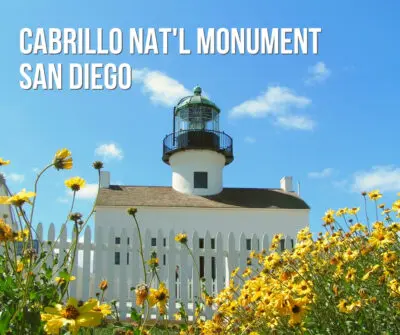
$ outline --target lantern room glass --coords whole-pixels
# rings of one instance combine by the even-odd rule
[[[192,130],[209,131],[219,131],[219,112],[213,108],[209,106],[199,105],[191,106],[182,109],[177,112],[175,118],[175,127],[176,131],[188,131]]]

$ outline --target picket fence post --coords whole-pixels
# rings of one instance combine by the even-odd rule
[[[155,251],[159,261],[158,278],[154,277],[151,285],[154,289],[159,287],[159,280],[165,283],[170,295],[166,318],[172,319],[177,310],[178,302],[182,304],[192,321],[195,316],[196,302],[200,302],[203,288],[211,296],[215,295],[229,285],[230,273],[239,266],[239,275],[243,273],[244,269],[252,263],[248,261],[250,250],[269,253],[270,241],[267,234],[262,235],[241,233],[238,235],[232,232],[225,236],[220,232],[213,236],[208,230],[203,236],[196,231],[188,238],[187,244],[193,256],[193,261],[186,246],[175,241],[175,232],[171,230],[167,232],[161,230],[153,231],[146,229],[142,235],[145,260],[149,260],[151,253]],[[104,301],[117,300],[121,319],[125,319],[129,313],[128,306],[136,307],[134,288],[139,284],[144,282],[142,261],[140,255],[140,243],[137,231],[133,229],[123,229],[117,234],[113,227],[107,228],[97,227],[93,235],[92,230],[88,225],[85,229],[77,246],[76,255],[73,266],[73,274],[77,279],[70,284],[69,295],[84,301],[95,296],[96,292],[100,292],[98,286],[102,279],[108,280],[108,288],[105,293]],[[69,232],[72,236],[68,237],[67,227],[63,225],[59,241],[55,241],[55,228],[53,223],[49,226],[46,241],[43,231],[43,225],[39,223],[36,230],[39,244],[44,250],[51,253],[47,261],[48,266],[53,266],[53,257],[58,257],[58,264],[55,269],[59,268],[71,247],[74,240],[74,231]],[[287,234],[282,241],[283,249],[292,250],[294,240]],[[209,319],[212,315],[214,306],[205,306],[204,316]],[[159,317],[159,309],[152,308],[150,312],[150,318]],[[200,281],[198,270],[205,276],[205,282]],[[55,242],[55,247],[52,251],[49,246]],[[66,264],[72,261],[71,256]],[[199,243],[202,238],[205,243]],[[152,243],[155,237],[156,243]],[[146,266],[148,272],[150,267]],[[57,276],[57,272],[52,275]],[[233,280],[237,284],[237,279]]]

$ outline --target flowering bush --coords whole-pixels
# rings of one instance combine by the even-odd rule
[[[72,221],[75,237],[71,242],[66,257],[60,258],[54,251],[62,231],[55,242],[48,242],[48,246],[39,240],[39,248],[34,247],[38,237],[32,223],[34,218],[35,202],[40,178],[49,169],[53,167],[59,170],[72,168],[73,162],[70,151],[66,149],[57,151],[52,162],[39,173],[35,182],[34,192],[27,192],[24,188],[21,192],[0,197],[0,205],[9,205],[12,215],[0,217],[0,334],[57,334],[64,333],[77,334],[81,328],[95,327],[101,324],[105,316],[111,314],[109,305],[101,303],[96,299],[91,299],[86,302],[79,302],[71,296],[67,299],[69,283],[76,278],[71,275],[76,253],[77,241],[93,212],[93,209],[86,219],[79,213],[73,213],[76,192],[85,186],[85,180],[79,177],[74,177],[65,181],[65,185],[73,192],[72,205],[65,222]],[[102,162],[95,162],[94,166],[99,172],[102,167]],[[0,158],[0,166],[7,165],[11,162]]]
[[[229,287],[220,292],[213,300],[216,310],[211,320],[198,322],[202,334],[353,334],[400,334],[400,270],[399,261],[400,251],[399,238],[400,224],[393,221],[392,215],[400,215],[400,200],[395,201],[390,209],[376,202],[382,197],[379,191],[372,191],[368,195],[376,207],[376,220],[370,229],[368,214],[366,226],[359,222],[358,216],[359,208],[343,208],[336,211],[328,210],[323,218],[326,233],[320,233],[315,240],[307,227],[298,233],[296,246],[293,251],[276,252],[281,235],[274,236],[270,252],[250,253],[251,265],[243,271],[235,270]],[[378,208],[383,210],[380,218],[378,214]],[[362,194],[367,201],[367,193]]]
[[[400,223],[394,221],[400,214],[400,199],[395,201],[390,208],[379,202],[383,195],[376,190],[369,193],[362,193],[366,204],[371,200],[375,207],[375,219],[372,223],[365,209],[366,224],[362,224],[358,218],[360,208],[342,208],[336,211],[328,210],[322,219],[325,233],[319,233],[315,239],[307,227],[298,233],[296,246],[293,250],[277,251],[282,234],[274,236],[270,249],[259,253],[251,252],[247,268],[234,270],[231,276],[230,285],[215,297],[210,297],[201,284],[195,303],[195,317],[191,321],[182,305],[175,317],[181,321],[181,334],[400,334],[400,248],[399,241]],[[85,180],[76,176],[64,182],[73,194],[72,205],[65,222],[71,222],[75,233],[67,252],[67,257],[59,258],[55,250],[57,240],[47,246],[41,243],[38,253],[35,247],[36,233],[32,225],[39,180],[45,171],[53,167],[57,170],[73,168],[71,153],[66,148],[57,152],[52,162],[38,174],[33,192],[24,191],[0,197],[0,204],[9,205],[13,213],[12,217],[0,217],[0,334],[78,334],[102,325],[106,316],[114,316],[117,322],[114,326],[114,334],[136,335],[153,333],[156,329],[148,324],[150,309],[154,307],[158,309],[161,320],[165,319],[169,297],[168,289],[158,276],[159,261],[155,253],[147,261],[144,257],[140,227],[136,217],[137,208],[130,208],[127,212],[132,218],[138,234],[140,246],[139,251],[144,272],[144,282],[131,289],[136,293],[136,308],[131,309],[131,324],[120,323],[116,302],[104,303],[104,292],[109,287],[106,279],[100,283],[97,298],[82,302],[68,296],[68,284],[75,279],[72,272],[79,237],[94,210],[85,218],[79,213],[73,212],[75,196],[85,185]],[[188,244],[188,236],[181,232],[174,240],[186,248],[194,263],[194,267],[200,276],[198,265]],[[201,315],[205,305],[214,307],[215,313],[209,321]],[[96,162],[92,165],[99,173],[103,166],[102,162]],[[0,158],[0,167],[8,165],[9,161]]]

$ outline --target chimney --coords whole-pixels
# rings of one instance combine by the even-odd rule
[[[110,186],[110,172],[106,171],[101,171],[100,174],[100,188],[109,188]]]
[[[280,187],[283,191],[288,192],[293,192],[293,181],[291,176],[284,176],[280,181]]]

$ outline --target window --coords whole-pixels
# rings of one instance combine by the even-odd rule
[[[217,258],[213,257],[211,259],[211,271],[212,279],[215,280],[216,276],[216,259]]]
[[[151,246],[155,247],[157,245],[157,241],[156,238],[152,238],[151,241]]]
[[[246,239],[246,248],[247,250],[251,250],[251,239]]]
[[[130,243],[130,238],[128,236],[127,241],[128,246]]]
[[[200,238],[199,241],[199,248],[202,248],[200,249],[204,248],[204,238]]]
[[[281,239],[280,242],[280,250],[283,251],[285,250],[285,239]]]
[[[129,253],[127,253],[127,265],[129,265]]]
[[[121,242],[121,241],[120,237],[115,237],[115,244],[120,244]]]
[[[194,172],[194,188],[208,188],[208,173],[206,172]]]
[[[211,248],[214,249],[215,249],[215,238],[212,238],[211,241]]]
[[[120,265],[120,252],[115,252],[115,265]]]
[[[166,254],[164,254],[163,257],[163,264],[165,267],[166,263]]]
[[[166,247],[166,238],[164,238],[163,241],[163,246]]]
[[[200,278],[204,278],[204,264],[205,264],[204,260],[204,256],[200,256],[199,259],[199,263],[200,267],[199,272],[200,270]]]

